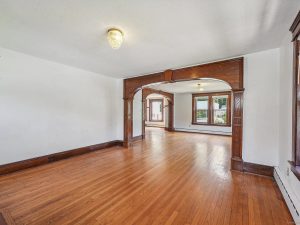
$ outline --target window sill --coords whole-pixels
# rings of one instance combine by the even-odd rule
[[[225,127],[231,127],[231,124],[227,124],[223,125],[219,124],[213,124],[201,123],[197,123],[193,122],[190,124],[195,125],[210,126]]]
[[[298,179],[300,182],[300,166],[295,166],[295,163],[293,161],[289,161],[289,162],[291,166],[291,170]]]

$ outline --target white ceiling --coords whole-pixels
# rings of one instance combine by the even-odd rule
[[[226,91],[231,90],[231,88],[228,84],[223,81],[211,79],[203,79],[199,80],[195,80],[179,82],[171,83],[163,83],[159,84],[149,85],[147,87],[154,89],[163,91],[171,93],[196,93],[207,92],[222,91]]]
[[[28,54],[107,75],[121,78],[134,76],[216,60],[245,54],[271,48],[278,47],[283,37],[288,33],[288,29],[300,7],[300,0],[148,0],[55,0],[0,0],[0,46],[23,52]],[[119,27],[125,32],[125,43],[119,50],[110,49],[106,40],[106,30],[111,27]]]

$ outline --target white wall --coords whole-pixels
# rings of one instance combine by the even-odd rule
[[[232,129],[231,127],[211,126],[197,125],[193,125],[192,122],[192,94],[190,93],[176,93],[174,96],[174,126],[175,130],[187,131],[196,132],[211,133],[220,134],[231,135]]]
[[[109,141],[123,139],[123,116],[122,81],[68,66],[44,60],[9,50],[0,48],[0,141],[1,150],[0,165],[12,162],[62,151]]]
[[[142,135],[142,90],[140,90],[134,95],[133,106],[133,137],[139,136]]]
[[[279,114],[278,112],[280,108],[279,105],[279,49],[273,49],[243,56],[244,58],[244,85],[245,89],[244,96],[244,107],[243,152],[243,161],[274,166],[278,164]]]
[[[279,118],[279,167],[276,169],[281,177],[281,179],[289,192],[290,197],[292,198],[296,206],[300,211],[300,182],[290,170],[288,160],[292,160],[292,104],[293,70],[293,46],[291,42],[291,35],[287,35],[282,44],[280,48],[280,76],[279,101],[280,101]],[[296,215],[291,207],[291,211],[296,221]],[[300,221],[300,217],[298,216],[298,221]]]

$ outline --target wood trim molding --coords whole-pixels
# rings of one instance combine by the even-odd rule
[[[231,167],[233,170],[237,170],[241,171],[243,166],[242,153],[242,146],[243,126],[243,90],[239,90],[241,91],[233,91],[233,103],[232,124],[232,154]]]
[[[124,146],[130,146],[132,139],[132,103],[134,95],[137,91],[143,88],[143,86],[158,82],[162,82],[166,83],[193,80],[204,78],[209,78],[221,80],[226,82],[231,86],[232,92],[233,102],[232,125],[233,129],[232,136],[232,152],[231,169],[236,170],[243,171],[242,148],[243,112],[243,96],[244,86],[243,82],[244,66],[244,61],[243,57],[221,61],[201,65],[171,70],[165,70],[167,71],[142,76],[138,76],[124,80],[123,86],[124,96]]]
[[[296,17],[293,22],[293,23],[290,28],[289,31],[292,32],[293,39],[292,40],[292,41],[297,40],[295,39],[299,36],[300,32],[300,11],[299,11]]]
[[[116,141],[112,141],[94,145],[79,148],[71,150],[60,152],[55,153],[48,155],[38,157],[20,161],[2,165],[0,165],[0,175],[2,175],[10,173],[29,168],[34,167],[53,162],[61,160],[80,155],[107,148],[115,146],[121,146],[123,145],[123,141],[115,140]]]
[[[143,135],[138,135],[140,136],[136,136],[132,138],[133,143],[134,142],[139,141],[143,139]]]
[[[145,101],[147,97],[151,94],[159,94],[167,98],[173,103],[174,99],[174,94],[158,90],[157,90],[150,88],[143,88],[142,91],[142,97],[143,101]]]
[[[244,162],[243,165],[243,171],[247,173],[250,173],[264,176],[273,177],[274,169],[274,167],[272,166],[270,166],[258,164],[246,162]]]

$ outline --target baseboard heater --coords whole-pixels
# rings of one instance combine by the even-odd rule
[[[179,128],[175,128],[175,131],[177,131],[189,132],[196,133],[208,134],[223,135],[230,136],[233,134],[230,132],[217,131],[207,130],[201,130],[195,129]]]
[[[279,174],[280,172],[276,171],[279,169],[275,168],[274,173],[274,177],[276,181],[287,205],[289,209],[296,224],[300,224],[300,219],[299,210],[294,202],[295,197],[292,197],[290,193],[291,193],[289,189],[285,184],[281,178]]]

